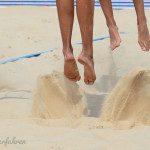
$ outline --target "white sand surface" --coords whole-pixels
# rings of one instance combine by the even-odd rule
[[[54,50],[36,57],[28,58],[4,64],[0,64],[0,150],[42,150],[135,150],[150,150],[150,118],[150,101],[149,88],[150,53],[141,51],[137,41],[137,37],[136,16],[134,10],[115,10],[115,16],[120,32],[125,32],[125,34],[121,34],[122,41],[121,46],[112,52],[109,48],[109,39],[94,42],[94,52],[95,68],[97,76],[96,83],[92,86],[86,86],[83,81],[83,66],[78,64],[82,77],[81,81],[76,84],[69,81],[63,77],[63,60],[61,40],[56,8],[24,7],[12,7],[0,9],[0,62],[18,57],[51,49]],[[101,10],[95,10],[94,38],[108,36],[108,32],[103,14]],[[77,18],[75,20],[72,43],[76,43],[81,42],[81,38]],[[82,45],[73,45],[75,57],[77,58],[82,49]],[[19,144],[10,143],[13,139],[25,143]],[[146,10],[148,26],[150,23],[149,19],[150,11]],[[140,67],[145,69],[134,69]],[[117,81],[124,76],[119,82]]]

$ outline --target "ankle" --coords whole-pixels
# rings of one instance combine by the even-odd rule
[[[139,24],[138,27],[138,32],[141,32],[145,30],[146,29],[148,29],[146,21],[145,23]]]
[[[69,53],[73,54],[73,50],[72,46],[70,47],[63,47],[63,54],[65,55]]]
[[[118,30],[118,28],[116,24],[110,24],[112,25],[107,25],[109,30],[115,30],[113,29],[117,30],[116,29]]]
[[[88,51],[83,49],[81,53],[81,55],[91,58],[93,58],[93,49]]]
[[[117,27],[115,20],[111,20],[109,21],[108,19],[106,23],[108,28],[113,28]]]
[[[146,17],[143,18],[138,20],[137,23],[138,27],[145,26],[146,25],[147,27],[147,22]]]

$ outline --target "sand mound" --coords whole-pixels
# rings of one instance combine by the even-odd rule
[[[121,128],[124,127],[131,127],[135,125],[135,124],[150,125],[150,70],[138,69],[137,69],[132,72],[128,73],[122,77],[116,86],[111,93],[104,102],[103,108],[102,110],[101,117],[100,117],[102,121],[107,121],[117,125],[117,126]]]
[[[61,118],[76,119],[81,117],[85,115],[87,111],[85,97],[83,92],[77,84],[69,81],[70,80],[66,79],[62,73],[54,72],[50,75],[38,76],[37,84],[34,96],[33,107],[33,114],[37,117],[43,118],[46,119],[57,119]]]

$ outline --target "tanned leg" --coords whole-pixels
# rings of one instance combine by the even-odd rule
[[[71,43],[72,30],[73,26],[74,16],[74,0],[57,0],[57,8],[59,21],[61,33],[63,45],[63,52],[65,61],[64,66],[64,75],[69,79],[72,81],[76,82],[76,81],[80,80],[80,77],[77,65],[73,55],[73,51]]]
[[[82,39],[83,44],[82,51],[79,57],[78,56],[78,61],[82,64],[84,65],[84,82],[88,85],[92,85],[96,79],[96,77],[94,69],[93,52],[93,24],[94,6],[94,0],[77,0],[77,15],[80,27]]]
[[[107,25],[109,30],[110,38],[110,47],[113,51],[116,47],[120,46],[121,40],[118,30],[118,28],[115,21],[113,14],[112,5],[111,0],[99,0],[103,11],[104,15],[106,19]]]
[[[144,1],[142,0],[133,0],[137,16],[138,33],[138,41],[142,50],[145,51],[149,51],[150,47],[150,39],[149,30],[148,30],[146,18],[144,8]]]

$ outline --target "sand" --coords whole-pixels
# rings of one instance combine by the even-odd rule
[[[37,81],[36,89],[35,91],[33,103],[33,112],[34,116],[35,116],[46,119],[53,119],[66,118],[66,117],[74,120],[82,117],[87,114],[86,100],[85,97],[84,93],[79,86],[75,83],[75,84],[64,77],[63,73],[55,72],[54,72],[50,75],[40,76]]]
[[[82,76],[82,80],[77,83],[73,83],[64,78],[63,73],[63,56],[61,52],[62,47],[60,38],[61,39],[57,17],[56,8],[24,7],[12,7],[10,8],[0,9],[0,38],[0,61],[1,61],[51,49],[55,51],[46,53],[39,56],[20,60],[0,65],[0,149],[17,150],[17,149],[26,150],[40,149],[49,150],[89,150],[93,149],[98,150],[128,150],[149,150],[150,146],[149,142],[150,136],[150,122],[149,117],[150,113],[149,90],[149,84],[150,80],[149,76],[150,65],[149,63],[150,53],[142,52],[139,47],[137,41],[136,18],[134,10],[121,10],[115,11],[115,15],[120,31],[126,33],[121,35],[123,41],[120,47],[113,52],[109,48],[109,38],[101,41],[94,42],[94,50],[95,68],[97,76],[96,83],[92,86],[86,86],[83,81],[83,66],[78,64],[80,72]],[[95,16],[94,39],[108,35],[105,20],[101,10],[95,10]],[[76,43],[81,41],[78,23],[76,17],[74,27],[72,43]],[[73,45],[75,57],[77,58],[82,48],[80,45]],[[20,143],[14,145],[14,141],[19,141]],[[147,17],[150,13],[147,9],[146,13]],[[150,22],[148,16],[148,25]]]
[[[140,124],[143,125],[150,125],[150,95],[149,91],[150,87],[150,70],[138,69],[128,73],[121,78],[114,89],[112,91],[104,102],[101,115],[100,117],[102,122],[105,121],[110,122],[116,126],[120,128],[129,128]]]

